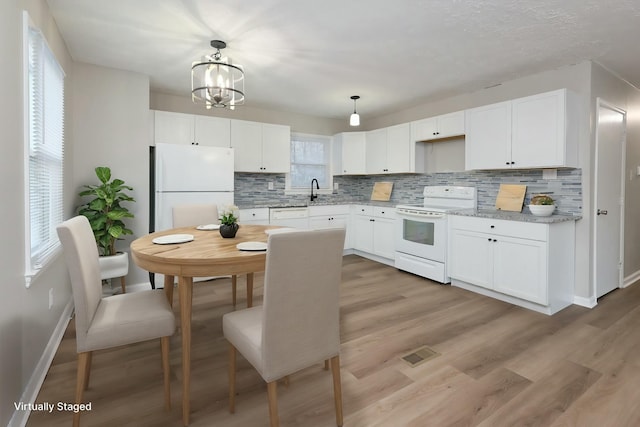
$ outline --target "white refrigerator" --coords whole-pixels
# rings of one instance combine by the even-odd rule
[[[154,199],[150,205],[153,210],[150,231],[159,231],[173,228],[172,221],[172,208],[177,205],[194,204],[216,204],[220,212],[227,206],[234,203],[234,153],[232,148],[202,146],[196,145],[166,144],[157,143],[151,150],[152,164],[153,170],[151,174],[153,178],[150,197]]]

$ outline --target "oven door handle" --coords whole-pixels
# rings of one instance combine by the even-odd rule
[[[410,217],[421,218],[426,220],[433,219],[440,219],[445,217],[444,213],[425,215],[417,213],[413,213],[405,211],[396,211],[397,216],[406,216]]]

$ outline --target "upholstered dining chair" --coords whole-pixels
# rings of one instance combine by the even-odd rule
[[[277,381],[314,364],[329,360],[333,376],[334,398],[337,426],[343,424],[339,352],[340,346],[339,323],[339,290],[341,282],[342,257],[345,234],[345,229],[324,229],[320,230],[270,234],[268,241],[263,296],[263,305],[228,313],[223,316],[223,332],[230,345],[229,354],[229,409],[232,414],[235,410],[235,378],[236,352],[240,352],[253,366],[267,383],[270,422],[272,427],[279,425],[277,402]]]
[[[148,290],[111,296],[102,299],[101,273],[98,260],[99,256],[91,227],[86,217],[78,216],[64,222],[57,227],[57,232],[61,242],[71,281],[75,308],[75,319],[78,362],[75,398],[76,403],[81,403],[84,390],[88,387],[93,351],[100,350],[160,338],[164,379],[165,407],[170,408],[169,339],[175,330],[175,317],[163,291],[155,290]],[[79,426],[80,412],[73,415],[73,426]]]
[[[217,205],[207,204],[201,204],[199,205],[177,205],[172,208],[173,227],[182,227],[203,225],[212,224],[220,224]],[[237,275],[231,275],[232,289],[232,302],[234,306],[236,305],[237,283]],[[171,291],[168,295],[172,295]]]

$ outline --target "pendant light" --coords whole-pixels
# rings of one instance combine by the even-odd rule
[[[350,119],[350,126],[359,126],[360,124],[360,117],[358,113],[356,111],[356,102],[360,97],[361,96],[353,95],[355,96],[351,96],[351,98],[354,102],[354,112],[351,114]]]
[[[192,101],[195,103],[204,103],[206,108],[228,108],[232,110],[237,106],[244,104],[244,72],[241,66],[232,64],[230,58],[222,58],[221,54],[221,50],[227,47],[225,41],[213,40],[209,43],[217,51],[212,55],[205,55],[201,60],[192,63]]]

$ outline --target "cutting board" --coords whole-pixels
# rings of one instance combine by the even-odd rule
[[[392,182],[375,182],[371,196],[371,200],[376,201],[389,201],[392,190],[393,184]]]
[[[522,211],[524,199],[526,191],[526,185],[505,184],[501,184],[496,201],[495,208],[499,210],[508,211],[520,212]]]

